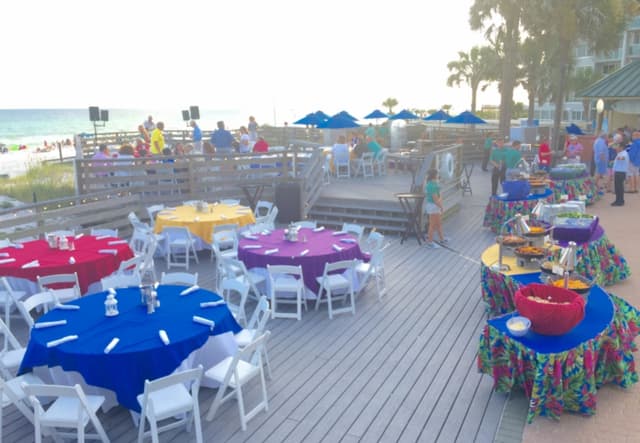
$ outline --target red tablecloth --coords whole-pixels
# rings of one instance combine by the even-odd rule
[[[75,250],[60,250],[50,248],[45,240],[38,240],[23,243],[24,247],[20,249],[12,247],[0,249],[0,255],[8,254],[10,258],[15,258],[14,262],[0,264],[0,276],[6,276],[27,279],[35,282],[39,276],[77,272],[82,294],[87,293],[89,285],[114,272],[122,261],[134,256],[127,243],[109,245],[110,242],[121,240],[117,238],[96,239],[96,237],[85,235],[78,239],[69,236],[69,241],[74,243]],[[36,267],[22,268],[23,265],[38,259],[40,265]],[[102,249],[110,249],[117,250],[117,255],[97,252]],[[71,256],[76,260],[74,264],[69,263]],[[8,257],[0,257],[1,261]]]

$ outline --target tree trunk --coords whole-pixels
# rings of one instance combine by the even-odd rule
[[[527,124],[528,126],[532,126],[534,118],[535,102],[535,95],[534,91],[529,91],[528,94],[528,115],[527,120],[528,120]]]
[[[475,85],[471,87],[472,98],[471,103],[471,112],[475,114],[476,110],[477,102],[477,91],[478,87],[479,86]]]
[[[567,70],[568,66],[569,46],[566,42],[560,42],[560,48],[559,59],[557,64],[558,74],[557,90],[554,99],[555,110],[554,117],[554,123],[552,135],[552,149],[559,150],[564,148],[560,139],[561,129],[561,125],[563,114],[563,109],[565,92],[568,74]]]
[[[513,108],[513,91],[515,87],[515,83],[517,58],[517,51],[519,40],[519,34],[518,30],[519,22],[519,13],[514,13],[505,18],[505,24],[506,32],[504,45],[505,57],[505,62],[503,63],[499,127],[499,131],[503,138],[510,136],[510,127]]]

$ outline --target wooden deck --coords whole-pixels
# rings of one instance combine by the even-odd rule
[[[241,431],[236,404],[232,400],[222,407],[212,422],[202,421],[205,441],[233,442],[392,441],[490,442],[494,440],[507,396],[493,392],[491,379],[478,373],[475,360],[479,335],[486,317],[480,293],[479,256],[493,241],[493,236],[481,227],[486,194],[475,190],[474,197],[465,197],[461,211],[445,220],[445,231],[451,238],[450,248],[433,250],[418,246],[414,238],[400,246],[398,238],[390,237],[391,245],[385,252],[388,293],[380,303],[372,289],[357,300],[356,315],[341,315],[330,321],[324,305],[317,311],[304,312],[302,321],[278,319],[269,321],[268,327],[273,333],[268,347],[274,378],[268,382],[269,412],[260,414],[250,422],[246,432]],[[99,416],[112,442],[135,442],[136,432],[127,410],[117,407]],[[12,407],[4,410],[4,442],[33,441],[33,427]],[[201,286],[211,288],[214,274],[206,253],[201,264],[193,269],[199,272]],[[160,441],[182,442],[192,441],[193,435],[177,430],[160,435]],[[201,413],[205,415],[216,391],[204,387],[200,393]],[[164,262],[158,261],[159,271],[164,270]],[[489,182],[486,175],[475,181]]]

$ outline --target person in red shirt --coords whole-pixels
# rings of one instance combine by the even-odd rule
[[[267,142],[265,141],[263,137],[258,137],[258,141],[254,144],[253,151],[254,152],[268,152],[269,146]]]
[[[548,142],[544,140],[539,147],[538,154],[538,160],[540,168],[547,171],[550,169],[552,156]]]

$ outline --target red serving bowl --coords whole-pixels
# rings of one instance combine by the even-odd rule
[[[562,288],[533,283],[517,290],[515,294],[515,307],[521,315],[530,319],[532,324],[531,329],[538,334],[555,336],[562,335],[568,332],[581,322],[585,314],[585,301],[580,295],[573,291]],[[534,299],[529,298],[531,295]]]

